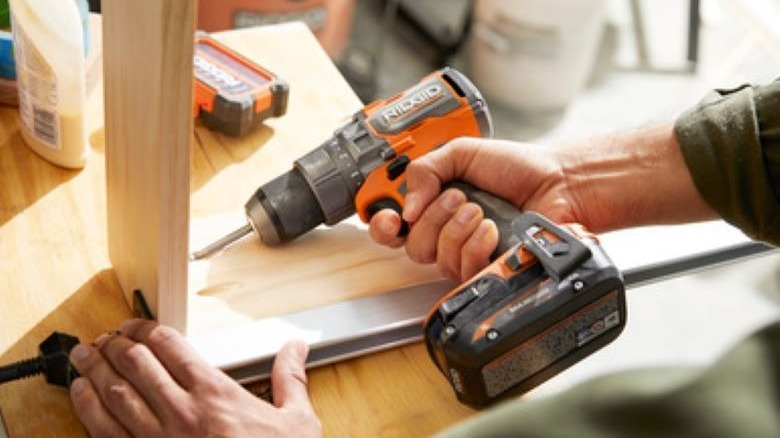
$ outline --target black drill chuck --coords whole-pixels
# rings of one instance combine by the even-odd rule
[[[245,208],[248,220],[265,245],[275,245],[292,240],[325,222],[323,213],[309,185],[298,170],[294,169],[261,186],[249,200],[246,204]]]

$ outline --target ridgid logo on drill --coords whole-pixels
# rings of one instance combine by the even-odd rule
[[[399,101],[383,111],[382,115],[385,122],[389,124],[398,119],[413,111],[419,107],[426,105],[432,101],[441,97],[443,93],[441,85],[433,84]]]

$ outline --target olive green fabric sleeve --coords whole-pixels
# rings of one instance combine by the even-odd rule
[[[780,437],[780,320],[766,327],[739,343],[711,367],[705,368],[682,367],[645,369],[614,374],[591,380],[554,396],[538,399],[509,401],[439,434],[438,438],[481,437],[553,438],[558,437],[592,438],[599,437],[684,437],[689,438]]]
[[[700,193],[705,200],[719,215],[754,239],[765,241],[776,245],[780,244],[780,79],[763,86],[743,86],[736,89],[715,91],[705,98],[700,104],[681,115],[676,121],[675,128],[686,162]]]

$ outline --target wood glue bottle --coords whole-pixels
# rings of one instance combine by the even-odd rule
[[[84,73],[85,49],[82,22],[76,2],[71,0],[10,0],[12,28],[22,134],[25,141],[35,152],[52,163],[69,168],[80,168],[85,165],[89,152],[84,121],[85,93],[85,77]]]

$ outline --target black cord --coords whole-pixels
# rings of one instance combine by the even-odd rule
[[[45,375],[47,382],[54,385],[65,387],[69,387],[72,381],[79,375],[70,362],[69,357],[70,352],[79,342],[78,338],[64,333],[54,332],[39,345],[40,353],[38,357],[24,360],[0,367],[0,384],[41,374]]]

